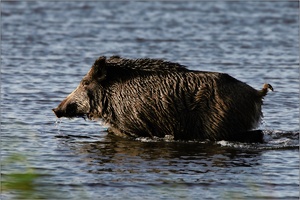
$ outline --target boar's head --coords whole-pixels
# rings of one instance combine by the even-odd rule
[[[92,119],[99,115],[99,108],[98,104],[100,100],[101,102],[102,96],[101,92],[102,90],[101,82],[105,79],[106,75],[105,65],[106,59],[105,57],[99,57],[86,75],[81,81],[77,88],[70,94],[59,104],[57,108],[52,109],[55,114],[58,118],[64,117],[71,118],[76,117],[80,117]]]

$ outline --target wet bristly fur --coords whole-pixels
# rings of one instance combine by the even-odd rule
[[[256,128],[262,115],[261,109],[262,99],[267,93],[268,89],[272,89],[269,84],[265,84],[262,90],[256,90],[250,86],[224,73],[196,71],[189,70],[184,66],[179,64],[156,59],[129,59],[113,56],[108,59],[101,57],[97,59],[89,72],[75,91],[66,98],[54,111],[58,117],[73,117],[83,115],[87,115],[90,119],[99,118],[111,126],[111,130],[117,134],[123,134],[135,137],[145,136],[147,137],[173,135],[175,139],[188,140],[234,140],[241,141],[249,139],[249,131]],[[252,141],[261,140],[261,132],[257,138]],[[254,138],[257,133],[253,132]]]

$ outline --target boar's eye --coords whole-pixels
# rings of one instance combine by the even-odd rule
[[[87,80],[83,80],[82,83],[83,86],[86,86],[90,84],[91,83]]]

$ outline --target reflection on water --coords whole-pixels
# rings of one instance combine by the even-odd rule
[[[1,162],[15,153],[25,156],[24,161],[3,165],[1,173],[7,177],[15,170],[24,170],[25,162],[38,176],[33,197],[60,199],[141,199],[193,199],[298,199],[299,177],[299,24],[299,1],[265,2],[164,2],[107,1],[103,2],[37,2],[5,1],[1,6]],[[148,57],[165,59],[187,65],[190,69],[225,72],[258,89],[267,81],[276,89],[265,98],[263,107],[264,121],[260,128],[264,131],[266,144],[247,144],[222,141],[214,143],[210,142],[187,142],[154,140],[147,138],[131,140],[108,135],[104,126],[83,119],[63,120],[57,122],[51,110],[76,87],[95,59],[101,55],[110,56],[115,54],[130,58]],[[1,193],[1,199],[15,199],[18,189]]]
[[[123,188],[124,187],[133,192],[137,192],[139,187],[150,189],[167,187],[172,191],[182,187],[190,187],[195,189],[199,187],[205,188],[211,192],[224,187],[229,184],[236,188],[248,188],[247,196],[254,197],[260,191],[267,191],[271,188],[265,184],[276,172],[272,171],[276,168],[282,169],[290,158],[285,159],[298,151],[298,145],[292,145],[288,147],[291,151],[286,154],[277,150],[279,156],[286,156],[282,159],[282,163],[270,168],[269,156],[279,146],[271,148],[271,144],[249,144],[229,142],[184,142],[174,141],[168,142],[153,140],[142,141],[120,138],[104,132],[104,136],[97,141],[91,142],[90,140],[93,136],[84,138],[71,135],[60,135],[59,139],[61,143],[67,143],[76,155],[80,156],[82,161],[87,164],[87,168],[81,169],[93,177],[88,182],[94,186]],[[278,135],[282,140],[285,134],[285,140],[296,141],[300,133],[281,133],[276,134],[272,141],[276,141]],[[222,195],[242,194],[237,190],[232,190],[228,188],[229,193],[223,191]],[[238,176],[242,174],[262,174],[262,176],[255,178],[246,176],[242,178]],[[296,172],[297,162],[292,162],[289,166],[292,171]],[[289,180],[286,187],[293,185],[293,180]],[[272,183],[280,185],[281,181],[278,180]],[[190,195],[196,195],[194,192]],[[285,149],[282,145],[281,148]]]

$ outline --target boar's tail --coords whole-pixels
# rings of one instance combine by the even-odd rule
[[[263,97],[267,95],[269,88],[272,92],[273,91],[275,90],[273,88],[270,84],[266,83],[262,86],[264,87],[260,90],[258,92],[261,97]]]

